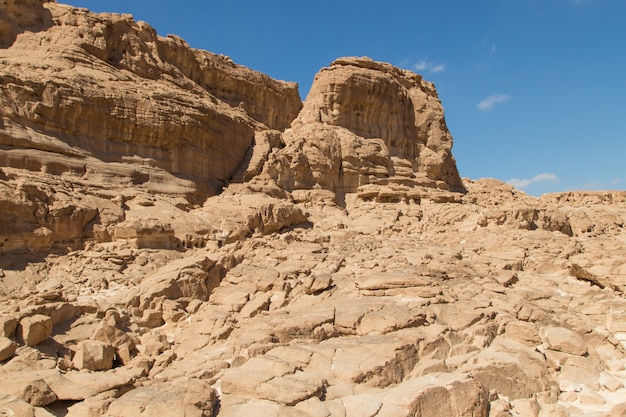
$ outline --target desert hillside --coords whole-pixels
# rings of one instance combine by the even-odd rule
[[[497,417],[626,416],[626,191],[558,193],[535,199],[498,180],[461,178],[452,153],[453,141],[434,85],[413,72],[363,57],[341,57],[319,71],[304,103],[295,85],[238,65],[228,57],[194,49],[177,36],[160,37],[152,27],[127,15],[103,14],[43,0],[0,0],[0,415],[30,416],[378,417],[446,416]]]

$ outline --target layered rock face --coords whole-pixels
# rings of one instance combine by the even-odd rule
[[[145,188],[168,192],[167,185],[162,190],[163,176],[174,176],[169,182],[180,187],[197,188],[204,184],[223,183],[234,173],[253,141],[255,131],[263,129],[281,129],[288,126],[302,106],[294,83],[277,82],[264,75],[234,64],[228,58],[192,49],[182,40],[172,36],[162,39],[148,24],[134,21],[131,16],[115,15],[100,16],[58,4],[34,2],[26,4],[10,1],[3,11],[9,18],[5,25],[25,27],[22,33],[7,32],[9,39],[16,36],[9,48],[2,49],[2,151],[2,165],[78,177],[104,176],[112,182],[144,184]],[[34,25],[37,30],[26,31]]]
[[[464,191],[451,151],[452,138],[446,126],[442,107],[433,84],[423,80],[420,75],[366,58],[341,58],[317,74],[302,111],[284,136],[285,148],[273,155],[268,170],[281,186],[290,190],[319,187],[346,194],[374,188],[366,185],[416,188],[423,187],[455,191]],[[292,169],[295,164],[300,169]],[[425,194],[433,194],[431,189]]]
[[[192,50],[178,37],[159,38],[148,25],[123,15],[99,15],[62,5],[29,0],[0,1],[0,382],[0,414],[32,416],[294,416],[307,417],[466,416],[476,417],[588,415],[610,417],[625,415],[626,375],[626,191],[572,192],[532,198],[497,180],[460,180],[451,152],[452,142],[434,86],[412,73],[364,58],[341,58],[320,72],[303,107],[294,84],[277,81],[207,52]]]
[[[199,204],[208,196],[217,194],[238,168],[253,145],[256,131],[287,128],[302,106],[296,85],[274,80],[265,75],[234,64],[228,58],[192,49],[178,37],[159,37],[150,26],[123,15],[99,15],[59,4],[10,0],[0,6],[3,22],[0,73],[0,164],[7,176],[2,201],[7,226],[0,234],[15,236],[16,242],[6,242],[7,247],[44,246],[60,242],[71,242],[93,236],[93,221],[99,239],[110,233],[109,224],[124,219],[119,210],[120,202],[111,204],[112,198],[159,193],[180,199],[179,204]],[[90,197],[80,202],[71,194],[76,192]],[[59,217],[74,216],[71,226]],[[26,214],[20,208],[26,203],[30,207]],[[14,177],[10,170],[20,171]]]

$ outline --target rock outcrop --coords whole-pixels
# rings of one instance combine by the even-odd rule
[[[302,111],[284,135],[285,148],[271,155],[267,172],[282,187],[289,190],[320,188],[339,193],[340,200],[348,193],[355,193],[370,185],[367,199],[376,189],[375,195],[383,198],[384,189],[394,189],[396,196],[404,193],[408,199],[421,195],[414,189],[429,188],[425,195],[434,195],[433,188],[460,192],[464,190],[451,152],[452,138],[446,126],[442,107],[433,84],[423,80],[420,75],[366,58],[340,58],[317,74]]]
[[[245,415],[321,417],[623,415],[626,377],[626,191],[560,193],[533,198],[495,179],[460,180],[451,151],[452,142],[434,86],[411,72],[363,58],[341,58],[319,73],[303,107],[294,84],[274,80],[207,52],[191,49],[179,37],[160,37],[146,24],[124,15],[100,14],[39,0],[0,0],[0,382],[0,414],[36,416],[238,416]]]
[[[192,49],[181,39],[174,36],[161,37],[145,22],[136,22],[128,15],[99,15],[60,4],[12,0],[0,4],[2,48],[0,52],[0,155],[2,198],[4,250],[28,248],[44,249],[60,242],[67,245],[95,234],[98,240],[112,233],[108,226],[121,220],[120,202],[111,203],[116,197],[123,199],[140,193],[169,195],[180,200],[176,204],[201,204],[208,196],[217,194],[237,170],[254,144],[256,132],[287,128],[302,106],[296,84],[273,80],[265,75],[235,64],[227,57]],[[74,193],[86,197],[79,202]]]

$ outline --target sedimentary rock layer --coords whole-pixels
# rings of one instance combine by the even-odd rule
[[[38,0],[0,0],[0,382],[0,411],[2,415],[47,416],[208,416],[334,417],[459,416],[484,417],[592,415],[606,417],[624,416],[626,345],[626,191],[572,192],[533,198],[500,181],[460,179],[451,152],[452,142],[434,86],[413,73],[365,58],[340,58],[319,73],[303,108],[294,86],[234,64],[227,58],[192,49],[176,36],[160,37],[148,25],[123,15],[101,14]]]

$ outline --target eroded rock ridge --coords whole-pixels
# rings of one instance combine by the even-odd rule
[[[159,37],[149,25],[126,15],[101,14],[40,0],[0,0],[0,382],[0,414],[26,416],[170,416],[383,417],[387,416],[556,417],[571,415],[617,417],[626,413],[626,300],[626,191],[558,193],[535,199],[495,179],[460,179],[452,153],[452,142],[434,86],[417,74],[364,58],[341,58],[320,71],[304,104],[295,84],[276,80],[233,63],[229,58],[193,49],[177,36]]]

